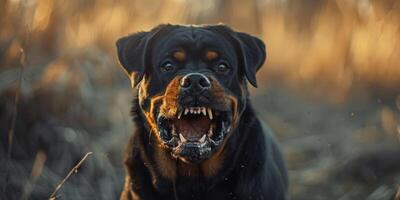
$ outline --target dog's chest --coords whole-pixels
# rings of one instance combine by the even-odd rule
[[[231,178],[225,178],[218,183],[213,185],[212,181],[208,180],[198,177],[178,177],[174,182],[164,179],[159,179],[154,185],[157,191],[163,199],[178,200],[184,200],[188,199],[193,200],[205,200],[203,199],[212,200],[237,199],[237,196],[235,194],[236,181]]]

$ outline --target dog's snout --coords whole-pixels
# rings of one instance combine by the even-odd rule
[[[211,85],[210,79],[209,79],[204,75],[200,73],[189,73],[182,78],[180,84],[182,89],[191,91],[192,92],[200,92],[204,90],[208,89],[212,86]]]

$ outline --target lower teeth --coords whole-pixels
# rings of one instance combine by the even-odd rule
[[[207,137],[211,137],[213,134],[213,127],[211,123],[210,128],[207,135],[209,136]]]

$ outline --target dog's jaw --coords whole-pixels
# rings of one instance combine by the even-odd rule
[[[188,163],[199,163],[210,158],[216,150],[220,148],[231,131],[233,122],[237,112],[237,101],[235,97],[229,95],[221,88],[217,85],[212,98],[218,100],[212,102],[204,103],[201,105],[197,105],[182,103],[178,91],[178,86],[174,83],[178,81],[178,76],[175,81],[171,81],[163,95],[151,98],[152,99],[149,112],[145,112],[147,122],[151,125],[152,131],[158,139],[161,148],[167,149],[173,158],[181,160]]]
[[[157,119],[157,129],[162,143],[170,150],[173,157],[181,159],[183,161],[191,163],[198,163],[209,158],[215,150],[219,148],[228,134],[231,130],[232,116],[230,111],[224,111],[212,110],[212,108],[206,108],[206,115],[202,114],[203,108],[192,108],[192,113],[189,111],[185,114],[186,110],[191,110],[191,108],[186,108],[178,109],[178,114],[172,118],[166,118],[161,112]],[[200,111],[197,113],[196,109]]]

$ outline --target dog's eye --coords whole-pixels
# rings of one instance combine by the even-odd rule
[[[164,62],[166,63],[162,64],[161,69],[164,73],[165,72],[171,71],[175,68],[174,65],[170,62]]]
[[[230,70],[229,69],[229,68],[227,64],[225,63],[219,63],[216,69],[217,72],[220,73],[225,73]]]

